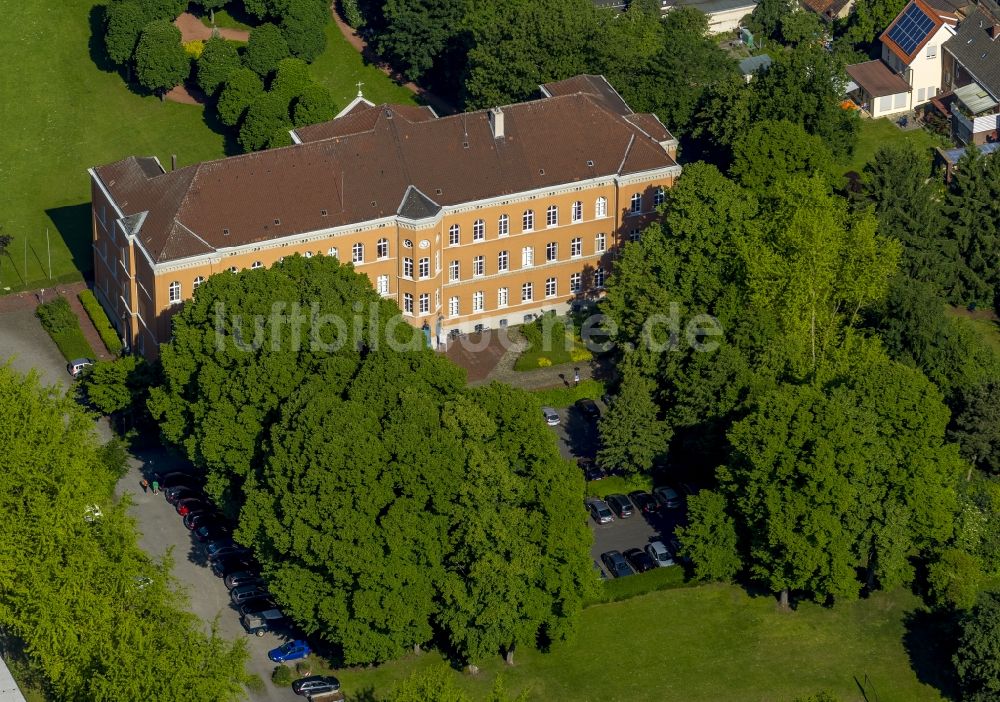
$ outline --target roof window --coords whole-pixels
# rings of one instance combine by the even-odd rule
[[[328,214],[327,210],[325,209],[321,209],[320,213],[322,217],[326,217]]]
[[[229,236],[230,232],[231,231],[227,228],[224,228],[223,231],[223,235],[225,236]]]
[[[594,167],[594,161],[592,160],[588,160],[587,162],[587,166],[590,167]]]
[[[280,225],[281,223],[280,219],[276,218],[272,221],[274,221],[274,225]]]

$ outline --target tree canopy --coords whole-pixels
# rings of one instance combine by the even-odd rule
[[[144,26],[135,53],[136,76],[142,86],[155,93],[161,95],[182,82],[190,70],[190,61],[182,47],[180,30],[167,20],[156,20]]]

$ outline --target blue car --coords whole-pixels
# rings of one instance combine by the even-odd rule
[[[305,658],[311,654],[311,648],[305,641],[299,640],[295,640],[286,643],[268,652],[268,657],[272,662],[281,663]]]

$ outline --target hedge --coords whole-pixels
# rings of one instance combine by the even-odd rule
[[[613,578],[603,581],[597,593],[586,599],[585,606],[621,601],[634,597],[656,591],[681,588],[692,587],[701,584],[693,581],[685,581],[685,571],[683,567],[676,565],[671,567],[661,568],[656,568],[650,571],[620,578]]]
[[[106,347],[111,354],[117,356],[122,352],[122,343],[103,308],[99,303],[91,290],[85,289],[78,294],[79,299]]]
[[[83,334],[76,316],[65,298],[60,297],[52,301],[39,305],[36,309],[36,314],[40,320],[43,327],[49,334],[67,361],[71,361],[78,358],[94,358],[95,354]]]
[[[541,405],[556,408],[563,408],[568,407],[580,399],[588,398],[593,399],[599,399],[605,393],[605,387],[602,382],[592,379],[584,379],[577,385],[566,387],[557,387],[533,391],[539,400]]]

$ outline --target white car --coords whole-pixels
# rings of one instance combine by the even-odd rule
[[[660,541],[655,541],[645,545],[645,551],[655,563],[657,567],[666,567],[676,565],[673,559],[670,552],[664,544]]]
[[[73,378],[79,377],[86,368],[93,365],[94,361],[88,358],[79,358],[71,361],[67,366],[68,371]]]
[[[556,426],[560,424],[560,418],[556,410],[550,407],[542,407],[542,414],[548,426]]]

